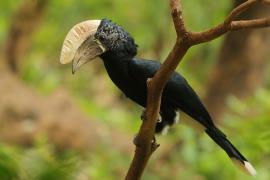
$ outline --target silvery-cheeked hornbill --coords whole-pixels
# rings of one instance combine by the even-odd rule
[[[106,19],[101,20],[90,20],[82,22],[76,25],[70,30],[65,39],[63,44],[60,61],[63,64],[72,62],[72,70],[73,74],[82,65],[98,57],[102,59],[109,76],[116,86],[128,97],[145,108],[146,103],[147,89],[146,85],[147,79],[153,76],[160,66],[159,62],[151,60],[147,60],[135,57],[137,53],[137,46],[130,34],[121,27]],[[178,73],[174,72],[164,88],[161,105],[160,114],[160,118],[156,126],[156,133],[162,132],[172,125],[176,123],[179,110],[183,111],[201,125],[203,129],[228,155],[232,160],[244,170],[251,175],[255,175],[256,171],[248,161],[232,144],[226,137],[214,124],[209,114],[196,93],[190,86],[184,77]]]

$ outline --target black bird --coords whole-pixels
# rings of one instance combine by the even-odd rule
[[[116,86],[128,97],[141,106],[145,107],[146,103],[147,90],[146,83],[147,79],[153,77],[156,71],[159,69],[160,65],[157,61],[141,59],[135,57],[137,53],[137,46],[129,33],[120,26],[115,24],[106,18],[101,20],[90,20],[82,22],[74,26],[69,32],[63,44],[60,61],[64,64],[72,62],[72,70],[73,74],[82,65],[98,57],[102,59],[109,76]],[[183,111],[201,125],[203,129],[228,155],[234,162],[251,175],[255,175],[256,171],[248,161],[232,144],[226,137],[214,124],[209,114],[197,95],[188,83],[185,78],[178,73],[174,72],[164,88],[160,111],[160,117],[156,127],[156,133],[159,133],[176,123],[179,110]]]

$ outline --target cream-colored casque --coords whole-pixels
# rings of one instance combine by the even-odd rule
[[[86,39],[88,37],[95,34],[99,25],[101,21],[99,20],[88,20],[79,23],[72,27],[72,28],[68,33],[64,40],[61,52],[60,61],[61,64],[65,64],[70,63],[73,59],[78,49],[81,45]]]

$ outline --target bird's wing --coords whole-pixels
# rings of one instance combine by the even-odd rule
[[[181,75],[176,72],[174,72],[165,87],[163,93],[162,104],[164,105],[173,106],[174,108],[178,108],[206,127],[209,127],[213,125],[211,118],[208,113],[198,96],[185,79]],[[134,79],[138,83],[144,83],[145,86],[147,78],[153,77],[155,73],[160,67],[160,63],[156,61],[140,59],[133,59],[129,65],[129,70],[130,74]]]
[[[130,75],[137,81],[135,82],[146,84],[146,80],[149,78],[153,77],[156,72],[160,67],[160,63],[156,61],[133,58],[133,59],[129,64],[129,72],[131,73]]]
[[[213,122],[209,114],[196,93],[188,83],[183,76],[182,76],[176,72],[174,72],[164,89],[163,95],[165,99],[165,101],[167,101],[173,104],[177,107],[179,108],[194,119],[206,127],[206,128],[214,126]]]

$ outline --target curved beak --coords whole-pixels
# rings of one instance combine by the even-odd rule
[[[77,69],[82,65],[94,59],[98,56],[106,51],[105,47],[94,37],[95,33],[96,33],[101,21],[99,20],[87,20],[75,25],[68,33],[63,43],[62,49],[61,52],[60,63],[63,64],[71,63],[72,61],[72,73],[74,74]]]
[[[72,73],[74,74],[78,68],[87,63],[93,60],[101,54],[105,52],[106,50],[104,46],[96,39],[95,40],[94,36],[90,36],[86,41],[82,43],[82,44],[78,49],[72,61]]]

